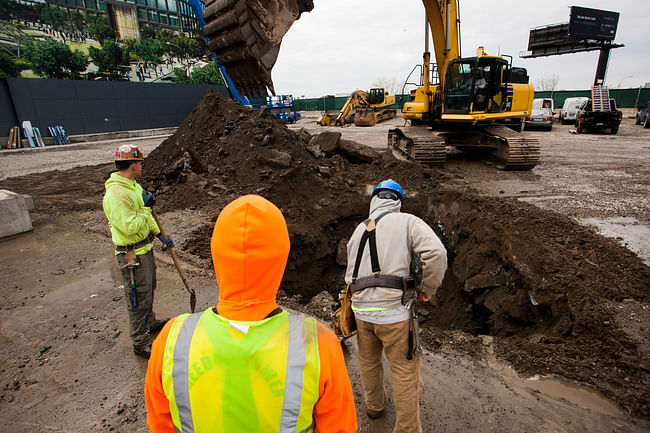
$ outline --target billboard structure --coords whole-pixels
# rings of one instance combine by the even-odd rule
[[[569,25],[569,36],[573,39],[580,40],[613,41],[616,33],[620,13],[574,6],[571,9]]]
[[[625,45],[614,43],[619,17],[619,13],[615,12],[572,6],[571,9],[569,22],[538,27],[531,30],[529,37],[528,51],[519,56],[523,58],[533,58],[546,56],[567,54],[599,50],[600,54],[594,84],[603,84],[605,77],[610,49],[622,47]]]

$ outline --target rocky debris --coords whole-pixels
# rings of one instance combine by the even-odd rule
[[[330,131],[326,131],[319,134],[313,136],[309,142],[309,147],[317,147],[323,153],[328,156],[330,156],[334,154],[338,146],[338,144],[342,134],[339,132]]]

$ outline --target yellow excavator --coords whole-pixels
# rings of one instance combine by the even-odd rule
[[[353,123],[357,126],[373,126],[380,122],[394,118],[396,115],[396,110],[383,108],[395,104],[395,95],[388,95],[383,88],[372,88],[369,92],[358,90],[354,91],[348,98],[339,112],[325,112],[316,122],[322,126],[328,126],[333,124],[337,126],[343,126]]]
[[[403,105],[402,115],[411,125],[390,130],[387,144],[392,152],[401,157],[418,162],[426,166],[441,166],[446,160],[446,146],[454,146],[462,150],[479,149],[497,161],[497,167],[503,169],[531,169],[540,161],[540,146],[536,139],[525,137],[519,132],[524,119],[531,111],[534,94],[525,69],[512,67],[511,58],[487,55],[480,47],[474,57],[461,58],[460,54],[458,0],[422,0],[426,13],[426,27],[432,34],[436,64],[432,66],[427,34],[419,82],[412,100]],[[207,0],[204,13],[206,35],[210,38],[209,46],[215,53],[217,61],[226,67],[237,88],[245,94],[265,94],[269,91],[273,93],[271,70],[275,62],[283,36],[302,13],[313,10],[313,0]]]

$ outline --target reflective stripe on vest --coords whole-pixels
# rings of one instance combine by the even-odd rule
[[[177,432],[266,431],[299,433],[313,431],[313,408],[318,399],[320,367],[318,353],[316,320],[284,312],[259,322],[230,322],[209,309],[201,313],[179,316],[172,325],[166,345],[163,363],[163,389],[170,402],[170,411]]]

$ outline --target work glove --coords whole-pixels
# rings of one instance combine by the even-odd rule
[[[169,236],[167,236],[167,241],[165,241],[162,235],[162,233],[161,233],[157,235],[158,239],[167,247],[173,248],[174,247],[174,243],[171,237]]]
[[[145,206],[150,208],[154,208],[153,207],[155,203],[155,199],[152,193],[148,192],[145,190],[143,190],[142,197]]]

